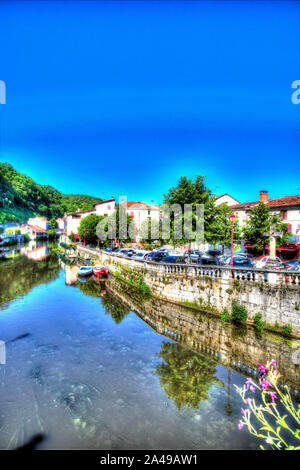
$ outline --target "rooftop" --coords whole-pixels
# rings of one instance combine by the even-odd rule
[[[278,198],[273,199],[269,199],[265,202],[264,203],[271,208],[294,207],[300,207],[300,195],[296,195],[294,196],[286,196]],[[254,201],[231,205],[229,206],[234,210],[241,210],[250,208],[256,205],[259,205],[260,201],[258,200],[259,201]]]

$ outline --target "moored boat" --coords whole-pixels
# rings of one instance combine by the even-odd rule
[[[107,275],[108,273],[108,268],[102,265],[95,265],[93,268],[93,272],[96,276],[100,276]]]
[[[93,270],[93,267],[91,266],[81,266],[78,272],[78,275],[82,276],[86,276],[92,274]]]

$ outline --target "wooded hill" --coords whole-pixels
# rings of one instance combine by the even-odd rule
[[[37,183],[31,178],[15,170],[11,164],[7,163],[0,163],[0,223],[11,222],[25,222],[29,217],[38,216],[44,216],[48,218],[57,218],[63,216],[65,212],[72,212],[78,209],[83,210],[90,210],[96,202],[99,202],[103,199],[85,195],[76,195],[64,194],[53,187],[49,185],[41,185]]]

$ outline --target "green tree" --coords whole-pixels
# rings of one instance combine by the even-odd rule
[[[106,245],[110,244],[111,236],[113,237],[113,244],[115,240],[119,240],[120,242],[127,243],[131,242],[135,237],[134,221],[126,211],[126,209],[119,204],[116,204],[116,209],[114,213],[110,216],[105,218],[102,223],[102,235],[108,234],[105,243]],[[101,236],[100,233],[99,231],[99,236]]]
[[[215,210],[214,199],[211,194],[211,190],[204,184],[204,176],[197,175],[194,181],[184,176],[180,178],[176,187],[170,188],[167,195],[164,195],[164,203],[168,206],[176,204],[180,206],[182,214],[181,219],[171,214],[171,240],[174,244],[176,243],[183,244],[191,240],[191,231],[195,233],[198,223],[204,222],[204,240],[195,238],[195,241],[206,241],[211,242],[211,236],[210,227],[215,215]],[[203,222],[197,215],[196,209],[197,205],[203,205],[204,209],[203,218]],[[184,214],[184,205],[189,203],[192,207],[191,215]],[[191,221],[191,230],[185,231],[184,227],[187,217],[189,217]],[[182,237],[177,239],[177,234],[181,232],[179,231],[182,230]]]
[[[230,247],[231,243],[231,225],[230,214],[232,213],[232,209],[225,203],[215,206],[214,211],[212,211],[211,218],[210,222],[207,227],[206,236],[207,241],[215,245],[218,243],[225,247]],[[234,242],[239,242],[241,237],[241,232],[237,218],[234,220],[233,229],[233,238]]]
[[[55,230],[57,226],[57,223],[55,217],[53,217],[50,221],[50,228],[53,230]]]
[[[81,219],[78,229],[78,234],[80,238],[81,241],[83,241],[85,236],[85,239],[86,243],[91,244],[96,244],[98,240],[97,234],[96,231],[98,223],[104,219],[104,216],[100,216],[95,214],[91,214]]]
[[[279,214],[272,213],[269,207],[261,201],[258,205],[253,207],[248,214],[249,217],[243,229],[243,234],[247,241],[256,249],[265,253],[265,248],[269,241],[269,236],[265,235],[265,233],[269,233],[271,227],[274,227],[277,232],[283,232],[283,236],[281,238],[277,238],[277,246],[286,243],[290,234],[287,230],[287,223],[282,221]]]
[[[189,409],[199,409],[202,402],[208,400],[208,392],[211,387],[216,384],[224,388],[224,384],[220,380],[215,377],[216,371],[216,362],[211,359],[187,349],[176,343],[164,342],[161,347],[161,352],[157,355],[164,360],[155,370],[160,379],[160,383],[169,399],[173,400],[179,411],[185,407]]]

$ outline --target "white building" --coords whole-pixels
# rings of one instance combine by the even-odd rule
[[[256,206],[261,202],[265,203],[269,207],[271,211],[281,216],[282,220],[288,224],[288,231],[292,232],[292,236],[290,238],[290,243],[286,246],[278,247],[277,251],[282,252],[283,256],[289,252],[291,257],[300,258],[300,195],[292,196],[286,196],[274,199],[269,199],[268,195],[268,191],[260,191],[260,197],[258,201],[254,201],[237,204],[230,206],[235,214],[238,218],[239,224],[241,227],[247,222],[249,210]]]
[[[225,203],[226,203],[230,206],[235,204],[239,204],[239,201],[234,198],[228,194],[226,193],[223,194],[218,196],[215,196],[215,205],[219,205]]]

